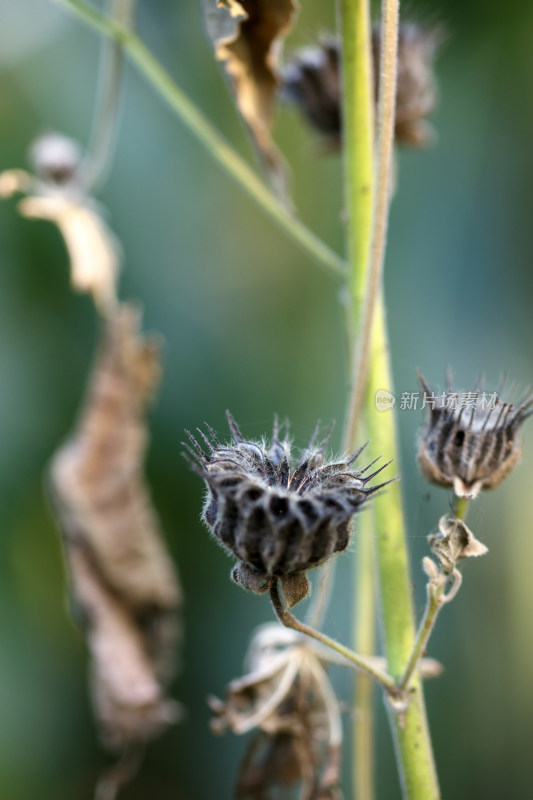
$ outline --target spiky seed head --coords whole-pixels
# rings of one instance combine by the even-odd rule
[[[493,489],[500,485],[516,465],[521,457],[522,445],[519,435],[522,424],[533,412],[533,395],[516,406],[512,403],[496,401],[487,405],[479,401],[479,392],[464,393],[472,402],[461,401],[461,395],[450,390],[437,396],[433,393],[423,377],[419,374],[422,390],[433,399],[428,407],[426,422],[419,439],[418,464],[425,477],[434,484],[452,488],[457,496],[471,499],[477,496],[482,489]]]
[[[398,63],[395,138],[397,143],[417,147],[425,146],[432,141],[432,131],[426,120],[437,104],[437,87],[433,67],[435,56],[444,38],[442,28],[407,22],[400,25],[398,45]],[[334,37],[321,38],[317,46],[305,48],[296,53],[292,61],[287,64],[282,73],[281,91],[282,97],[298,106],[309,122],[332,148],[340,147],[342,131],[340,63],[340,42]],[[374,70],[374,92],[376,103],[378,98],[378,84],[381,37],[380,26],[374,25],[372,33],[372,55]]]
[[[82,154],[81,149],[75,141],[59,133],[49,133],[40,137],[32,144],[29,157],[35,172],[41,179],[47,183],[58,186],[63,186],[71,182],[76,176],[81,162]]]
[[[227,415],[233,439],[228,445],[223,445],[210,428],[209,437],[199,432],[207,451],[188,433],[197,470],[205,480],[208,489],[202,516],[204,522],[221,545],[238,559],[232,574],[233,580],[255,593],[265,593],[277,578],[281,578],[287,600],[291,606],[307,594],[309,586],[304,572],[323,563],[335,553],[345,550],[350,540],[350,522],[372,494],[384,484],[368,486],[369,481],[384,467],[369,475],[364,471],[353,470],[352,466],[362,448],[344,461],[327,462],[324,455],[327,438],[318,446],[314,445],[315,435],[299,460],[293,465],[290,443],[286,424],[282,437],[276,420],[270,443],[249,441],[244,438],[232,417]]]

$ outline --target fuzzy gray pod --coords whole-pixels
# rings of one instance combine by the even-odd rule
[[[395,133],[395,143],[415,147],[422,147],[430,144],[434,137],[433,132],[426,119],[435,109],[438,95],[433,63],[438,50],[445,37],[443,28],[434,26],[427,26],[405,21],[399,27]],[[308,47],[296,53],[292,61],[285,66],[282,74],[281,97],[298,106],[311,125],[335,149],[340,146],[342,134],[341,83],[341,44],[335,37],[323,37],[316,47]],[[374,79],[374,98],[377,105],[379,67],[381,47],[381,33],[378,25],[374,25],[372,31],[372,56]]]
[[[380,486],[367,487],[368,483],[383,467],[370,475],[365,475],[368,469],[354,472],[351,468],[362,448],[344,461],[326,463],[324,456],[327,437],[318,448],[314,446],[315,434],[296,466],[292,468],[290,443],[286,429],[282,439],[276,420],[270,445],[245,440],[232,417],[227,414],[233,442],[223,446],[209,427],[210,439],[199,432],[209,451],[204,451],[189,433],[196,469],[205,480],[208,490],[203,510],[202,519],[220,544],[239,560],[232,573],[233,580],[256,593],[265,593],[276,579],[281,578],[287,599],[292,605],[307,594],[308,586],[305,571],[324,563],[331,556],[346,549],[350,539],[351,522],[354,515]]]

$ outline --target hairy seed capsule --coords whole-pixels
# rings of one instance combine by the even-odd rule
[[[533,397],[529,397],[517,407],[510,402],[502,403],[496,397],[496,393],[489,395],[489,402],[484,402],[479,392],[469,392],[462,395],[449,391],[438,395],[433,394],[423,377],[418,375],[426,397],[430,398],[426,423],[419,440],[418,464],[425,477],[432,483],[445,487],[453,487],[456,496],[472,499],[483,489],[493,489],[500,485],[520,459],[522,447],[518,434],[525,419],[533,413]]]
[[[436,52],[443,39],[442,29],[426,27],[412,23],[403,23],[399,31],[395,137],[397,143],[417,147],[427,145],[433,138],[426,120],[437,104],[437,89],[433,69],[433,63]],[[285,68],[282,75],[282,95],[297,105],[313,127],[333,146],[339,147],[342,130],[341,109],[340,44],[337,39],[331,37],[322,40],[316,47],[302,49]],[[372,33],[372,52],[375,98],[377,103],[381,35],[379,26],[374,26]]]
[[[281,439],[276,420],[270,445],[245,440],[230,414],[227,419],[234,441],[224,447],[209,427],[210,439],[199,432],[209,451],[204,451],[193,437],[187,433],[194,449],[190,451],[196,460],[195,468],[205,480],[208,490],[202,517],[207,526],[223,547],[239,560],[231,575],[236,582],[257,593],[265,593],[277,578],[281,578],[286,596],[291,605],[307,595],[308,587],[305,571],[321,564],[335,553],[346,549],[350,536],[350,523],[354,515],[380,486],[367,487],[368,483],[383,467],[368,476],[365,471],[352,471],[351,467],[362,448],[343,462],[326,463],[323,455],[328,438],[318,447],[314,447],[314,436],[299,462],[293,467],[291,461],[291,447],[286,433]]]

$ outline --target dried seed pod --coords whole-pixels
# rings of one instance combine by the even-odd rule
[[[442,29],[408,22],[400,25],[398,45],[398,61],[395,139],[397,143],[412,146],[424,146],[431,142],[432,134],[426,119],[433,111],[437,102],[437,90],[433,67],[436,52],[443,39]],[[282,74],[282,95],[299,107],[310,123],[334,148],[340,145],[342,130],[341,108],[340,45],[337,39],[330,37],[322,40],[317,47],[311,47],[301,50],[285,68]],[[374,87],[376,104],[378,96],[378,82],[381,36],[379,25],[374,25],[372,33],[372,54],[374,69]]]
[[[428,535],[428,541],[433,553],[438,559],[444,574],[450,575],[458,563],[466,558],[478,557],[487,553],[489,549],[473,535],[472,531],[466,526],[463,520],[451,518],[444,514],[439,521],[439,532]],[[430,563],[435,567],[434,561]]]
[[[177,705],[165,695],[165,688],[174,671],[178,635],[177,612],[180,602],[180,592],[174,568],[164,545],[159,524],[143,477],[143,463],[147,442],[145,413],[160,374],[157,342],[139,335],[139,314],[135,309],[123,304],[106,323],[102,346],[92,373],[88,393],[74,435],[55,454],[49,473],[52,495],[62,529],[75,610],[81,612],[91,657],[91,682],[96,716],[106,743],[119,748],[146,741],[176,719]]]
[[[423,474],[429,481],[440,486],[452,488],[458,497],[473,498],[483,489],[493,489],[500,485],[518,462],[521,456],[522,444],[518,437],[522,424],[533,412],[533,397],[529,397],[517,407],[510,402],[501,403],[494,392],[495,402],[486,402],[487,393],[483,393],[485,402],[479,392],[470,392],[460,395],[450,391],[435,395],[422,377],[418,375],[425,394],[430,398],[426,423],[421,433],[419,442],[418,463]]]
[[[308,584],[304,574],[307,569],[320,565],[335,553],[345,550],[349,542],[351,520],[371,495],[383,485],[370,487],[368,483],[384,466],[369,476],[364,471],[351,471],[352,465],[363,448],[344,461],[325,463],[324,453],[327,439],[318,447],[314,447],[314,436],[299,462],[292,468],[290,443],[287,434],[281,439],[276,420],[270,445],[245,440],[232,417],[227,414],[233,442],[223,446],[210,428],[211,440],[201,434],[209,451],[204,451],[193,437],[188,433],[194,449],[190,451],[198,463],[197,470],[205,480],[208,490],[203,512],[203,520],[219,542],[239,560],[232,574],[233,579],[249,590],[259,593],[267,591],[275,579],[281,578],[287,600],[291,606],[307,594]]]

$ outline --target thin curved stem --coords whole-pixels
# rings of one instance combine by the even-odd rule
[[[420,660],[424,654],[430,637],[435,625],[438,614],[444,602],[442,597],[443,593],[443,587],[437,587],[429,581],[427,588],[427,604],[423,615],[412,651],[402,676],[398,683],[399,688],[404,691],[408,688],[411,680],[418,668]]]
[[[82,168],[82,181],[84,189],[89,193],[93,193],[106,178],[115,148],[120,110],[120,104],[124,57],[123,46],[121,40],[111,40],[105,43],[100,72],[100,84],[88,153]],[[121,27],[128,28],[132,27],[136,0],[111,0],[110,17]]]
[[[377,668],[373,663],[354,652],[340,643],[319,631],[297,620],[286,607],[282,599],[277,582],[270,589],[270,597],[273,608],[279,620],[284,626],[315,639],[340,654],[351,663],[353,667],[367,674],[383,687],[386,691],[395,695],[397,694],[395,682],[391,677]]]
[[[430,580],[427,585],[427,604],[417,634],[415,642],[403,674],[397,686],[403,691],[407,690],[410,682],[426,650],[428,642],[434,628],[439,613],[443,605],[453,599],[460,587],[462,579],[461,574],[456,568],[450,577],[455,581],[446,595],[444,583],[437,585]],[[455,518],[465,520],[469,505],[469,500],[465,498],[455,497],[454,508]]]
[[[156,91],[202,144],[213,158],[255,201],[268,216],[317,264],[337,279],[345,279],[346,267],[342,259],[300,221],[288,213],[250,167],[224,139],[202,113],[182,91],[136,35],[131,31],[100,12],[85,0],[56,0],[97,31],[122,44],[125,52]]]

